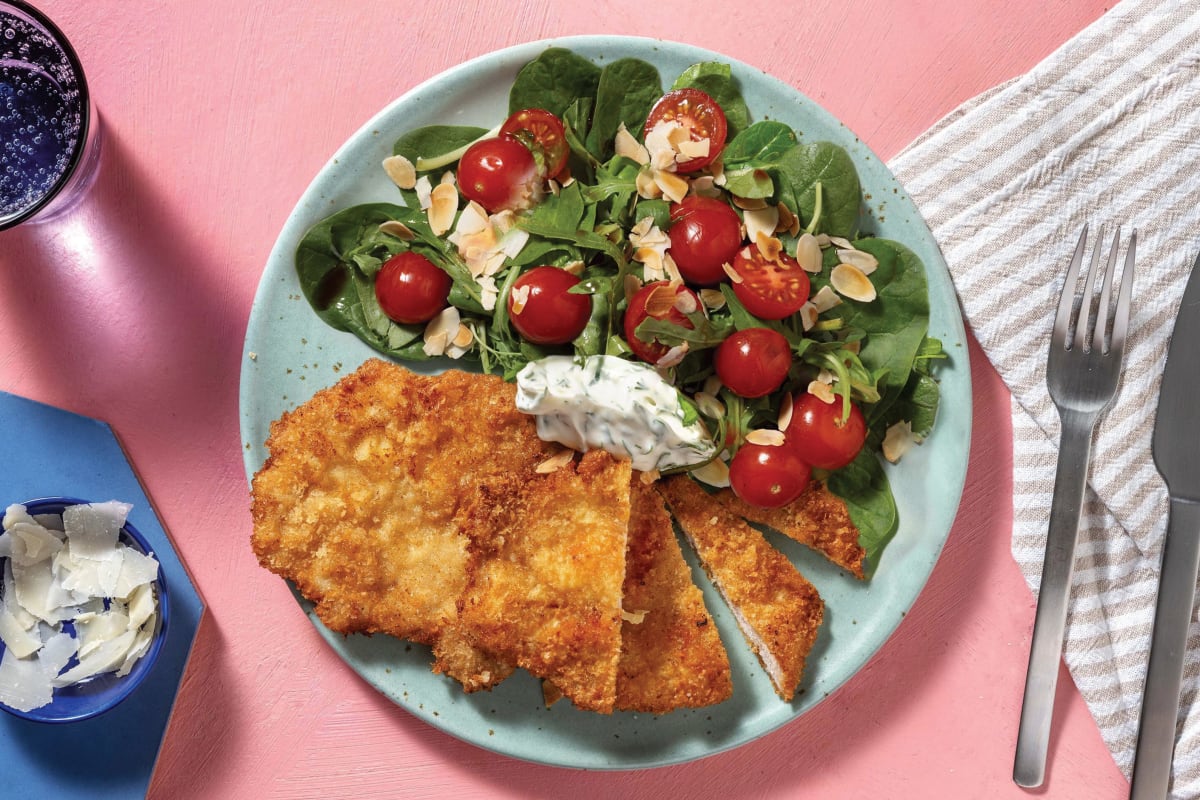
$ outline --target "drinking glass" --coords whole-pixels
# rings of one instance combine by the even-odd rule
[[[99,118],[94,109],[80,61],[65,36],[44,14],[21,0],[0,0],[0,230],[23,223],[48,222],[74,207],[94,181],[98,169],[101,138]]]

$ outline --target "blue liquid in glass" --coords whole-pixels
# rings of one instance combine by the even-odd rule
[[[71,164],[83,126],[83,109],[78,77],[61,48],[43,30],[24,19],[0,11],[0,222],[12,218],[41,201],[58,183]]]

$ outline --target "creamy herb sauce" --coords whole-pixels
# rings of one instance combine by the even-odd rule
[[[603,449],[619,457],[630,457],[634,469],[645,471],[697,464],[710,458],[716,446],[698,418],[689,424],[680,393],[650,366],[610,356],[592,356],[581,361],[572,356],[551,356],[528,364],[517,374],[516,406],[520,411],[537,416],[538,437],[579,450]]]

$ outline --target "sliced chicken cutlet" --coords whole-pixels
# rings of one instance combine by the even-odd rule
[[[760,508],[745,502],[728,489],[719,490],[713,495],[726,509],[747,520],[779,532],[813,549],[861,580],[865,577],[865,551],[859,543],[859,532],[851,520],[845,502],[831,493],[822,481],[813,479],[799,498],[787,505],[774,509]]]
[[[726,700],[733,694],[728,656],[676,540],[671,519],[664,506],[662,497],[636,475],[630,486],[631,506],[623,604],[622,647],[618,670],[616,708],[662,715],[678,708],[709,706]]]
[[[729,605],[744,636],[770,678],[777,694],[787,702],[793,698],[802,676],[805,660],[815,641],[823,616],[823,602],[816,590],[795,568],[785,556],[769,544],[761,533],[750,527],[742,518],[714,500],[706,491],[685,474],[659,482],[657,486],[716,588]]]
[[[579,708],[610,714],[616,701],[617,671],[621,648],[621,604],[629,512],[630,463],[594,450],[556,470],[529,480],[503,475],[482,483],[475,501],[459,515],[460,528],[469,541],[468,582],[458,602],[460,632],[471,644],[499,661],[525,668],[533,675],[550,681]]]
[[[498,378],[452,371],[436,376],[420,375],[381,360],[369,360],[361,368],[273,423],[267,445],[270,455],[252,482],[253,547],[262,566],[294,582],[328,628],[342,633],[381,632],[435,646],[457,617],[456,602],[466,584],[467,540],[453,521],[462,506],[477,497],[479,484],[501,474],[516,484],[536,477],[535,466],[559,449],[538,439],[534,421],[514,409],[514,388]],[[492,684],[510,671],[505,665],[456,642],[439,656],[440,671],[465,677],[476,689]]]

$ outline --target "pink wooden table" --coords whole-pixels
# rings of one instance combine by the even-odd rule
[[[279,579],[258,568],[249,547],[248,492],[238,428],[237,390],[244,328],[266,256],[296,199],[335,148],[379,108],[415,84],[463,60],[515,43],[565,34],[616,33],[669,38],[722,52],[783,78],[827,107],[886,159],[957,104],[1026,70],[1108,9],[1108,0],[916,0],[810,0],[805,4],[649,3],[633,0],[448,3],[282,2],[125,3],[118,0],[41,0],[80,50],[107,127],[104,161],[97,188],[76,215],[60,224],[0,233],[0,388],[107,420],[121,436],[210,607],[159,761],[151,794],[163,798],[423,797],[613,797],[1017,798],[1030,795],[1095,800],[1124,797],[1128,788],[1064,670],[1046,788],[1032,793],[1017,789],[1009,779],[1034,603],[1009,553],[1011,444],[1007,391],[974,344],[975,428],[964,500],[943,557],[905,623],[861,673],[805,717],[743,748],[687,765],[634,773],[582,773],[513,761],[459,742],[407,715],[361,681],[322,643]]]

